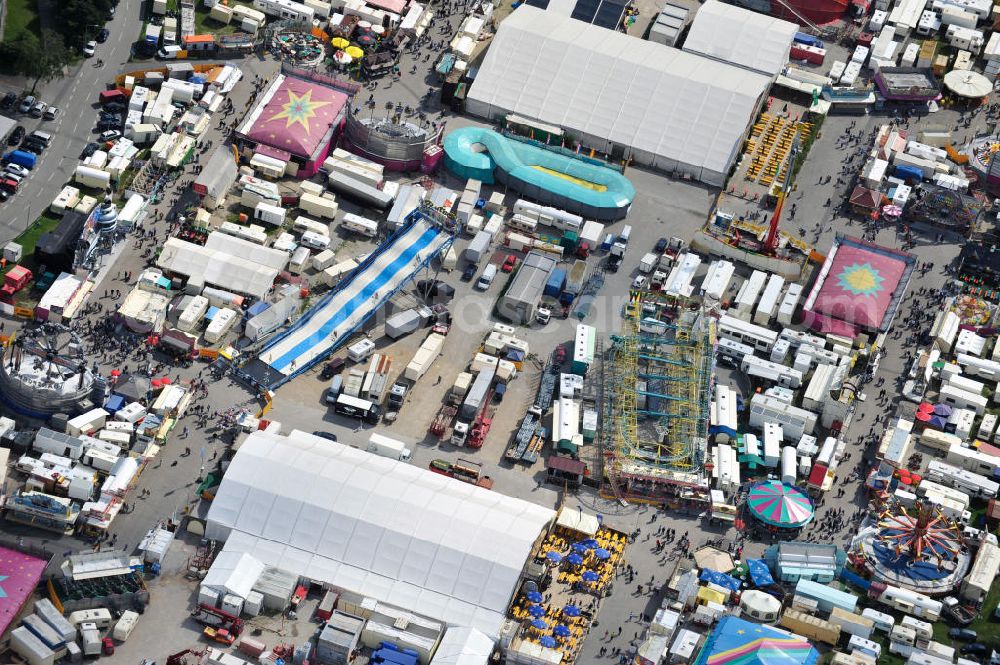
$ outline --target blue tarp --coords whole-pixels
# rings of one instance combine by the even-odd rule
[[[765,562],[761,559],[748,559],[747,564],[748,570],[751,580],[755,586],[762,587],[773,585],[774,581],[773,577]]]
[[[215,316],[219,313],[220,309],[214,306],[210,306],[206,313],[203,317],[208,321],[213,320]]]
[[[247,308],[244,318],[248,320],[262,313],[270,308],[270,304],[262,301],[258,301]]]
[[[741,587],[741,582],[737,579],[725,573],[709,569],[703,569],[700,575],[700,580],[712,583],[732,591],[738,591]]]
[[[106,402],[104,406],[105,410],[112,414],[122,409],[125,405],[125,399],[119,395],[111,395]]]

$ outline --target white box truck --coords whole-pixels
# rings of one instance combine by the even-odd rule
[[[375,432],[370,435],[368,443],[367,451],[374,454],[405,462],[410,460],[411,456],[411,451],[403,442]]]

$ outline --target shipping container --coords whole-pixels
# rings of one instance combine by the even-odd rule
[[[559,268],[554,268],[549,275],[543,290],[543,295],[554,298],[558,298],[566,283],[567,275],[566,270]]]
[[[440,354],[443,347],[445,337],[438,333],[430,333],[404,370],[404,377],[408,380],[415,382],[423,376]]]
[[[463,402],[460,410],[459,417],[462,420],[469,421],[474,418],[481,408],[492,385],[493,380],[495,376],[495,369],[491,368],[484,368],[476,377]]]

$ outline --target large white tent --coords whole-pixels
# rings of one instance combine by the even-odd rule
[[[467,97],[466,110],[494,121],[511,112],[565,128],[588,147],[632,159],[638,164],[686,175],[713,185],[721,185],[734,163],[750,125],[764,99],[770,83],[770,77],[712,59],[626,35],[523,4],[502,22]]]
[[[555,515],[552,510],[433,473],[423,469],[297,431],[284,436],[258,431],[249,436],[231,462],[209,511],[206,537],[226,540],[225,551],[246,553],[267,564],[456,625],[475,627],[495,639],[533,544]]]
[[[769,75],[776,75],[788,64],[790,49],[798,28],[797,24],[715,0],[708,0],[698,9],[683,46],[684,51],[700,54]]]
[[[175,238],[168,238],[157,260],[157,266],[169,273],[183,276],[199,287],[207,285],[256,297],[262,297],[268,293],[275,279],[288,262],[289,257],[287,252],[264,247],[220,232],[212,232],[204,246]]]

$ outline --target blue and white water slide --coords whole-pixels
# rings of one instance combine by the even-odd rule
[[[330,353],[353,333],[414,275],[453,241],[455,229],[419,208],[408,217],[405,225],[384,243],[332,291],[327,294],[285,332],[267,344],[258,355],[258,361],[268,366],[275,381],[268,382],[273,388],[305,370]]]

